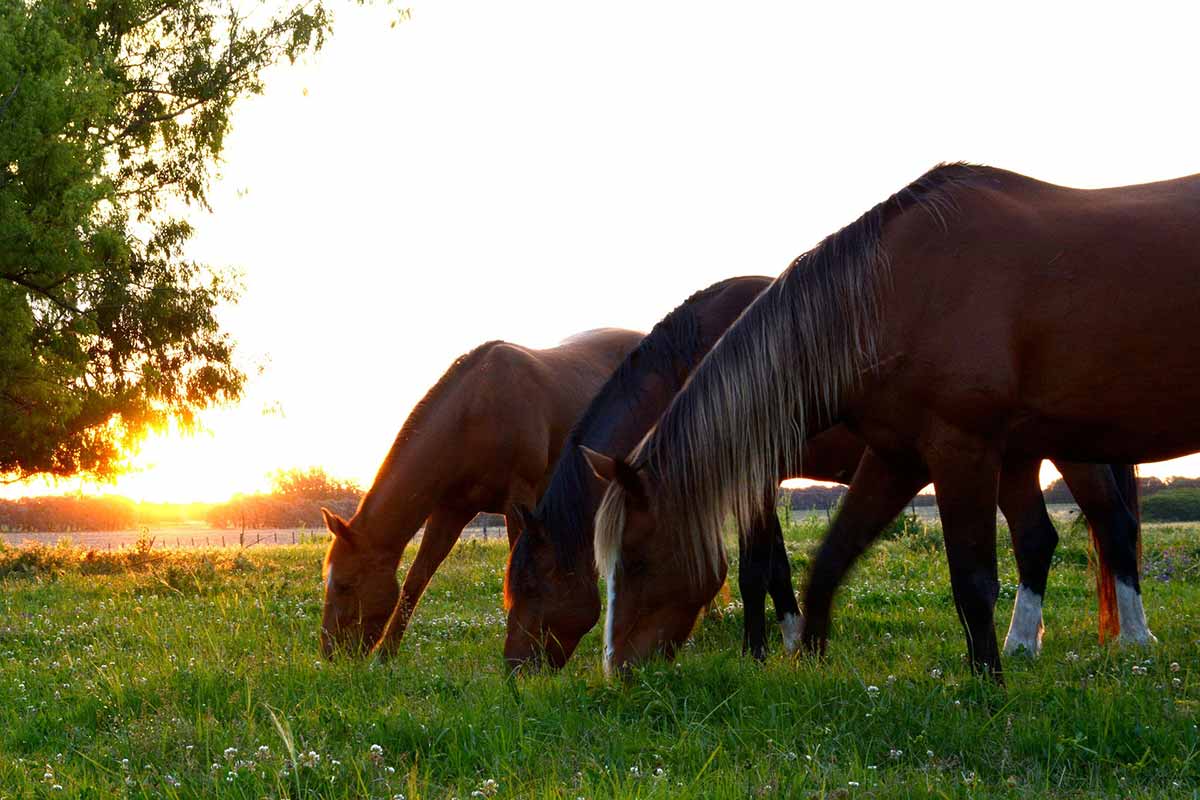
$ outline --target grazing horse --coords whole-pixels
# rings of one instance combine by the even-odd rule
[[[385,656],[397,647],[420,596],[465,526],[478,512],[508,512],[514,503],[533,503],[544,489],[551,465],[576,419],[611,372],[643,337],[637,331],[601,329],[578,334],[551,349],[533,350],[500,341],[487,342],[457,360],[411,412],[352,519],[345,521],[323,509],[326,524],[333,535],[324,561],[325,596],[320,638],[322,650],[328,657],[339,646],[360,653],[372,647]],[[396,575],[404,549],[423,523],[425,527],[416,556],[399,590]],[[509,517],[510,546],[516,535]]]
[[[1029,471],[1038,459],[1130,464],[1176,457],[1200,449],[1200,321],[1195,312],[1200,296],[1200,176],[1130,187],[1086,191],[1061,187],[993,168],[946,164],[934,169],[795,261],[741,316],[707,356],[651,433],[613,475],[596,517],[595,550],[598,567],[613,584],[605,662],[621,666],[684,640],[695,616],[682,622],[680,612],[717,591],[726,571],[720,531],[726,511],[748,521],[781,471],[803,471],[797,459],[806,438],[839,423],[848,425],[868,446],[835,526],[813,565],[805,602],[805,646],[824,649],[832,593],[854,560],[929,478],[937,490],[953,594],[972,666],[1000,679],[1001,661],[992,618],[998,591],[995,512],[1002,468]],[[1151,642],[1140,597],[1134,520],[1110,469],[1093,487],[1112,511],[1096,529],[1101,551],[1112,565],[1122,637]]]
[[[742,277],[725,280],[694,294],[657,324],[608,380],[571,431],[536,511],[518,506],[522,530],[510,552],[504,586],[508,622],[504,653],[511,668],[544,662],[557,669],[569,659],[582,636],[596,624],[601,608],[592,553],[592,522],[600,497],[600,484],[594,480],[582,449],[627,455],[653,425],[717,338],[772,280],[764,277]],[[739,536],[739,584],[744,606],[743,650],[762,660],[766,653],[765,596],[770,593],[788,652],[799,647],[800,620],[772,490],[744,538]],[[1010,521],[1021,581],[1005,650],[1038,653],[1042,628],[1041,602],[1057,534],[1047,515],[1036,471],[1007,480],[1000,506]],[[849,483],[866,446],[844,426],[838,426],[808,441],[801,461],[805,478]],[[1081,494],[1089,487],[1093,466],[1060,464],[1071,490]],[[1112,592],[1100,592],[1102,624],[1112,619]]]
[[[593,478],[580,447],[627,453],[649,430],[702,357],[738,315],[773,279],[750,276],[727,279],[694,294],[655,326],[604,385],[570,433],[548,485],[535,511],[518,506],[523,528],[510,553],[505,579],[505,603],[509,613],[505,657],[513,668],[542,661],[557,669],[569,658],[582,636],[596,624],[601,609],[592,557],[592,519],[600,497],[600,486]],[[758,658],[766,657],[765,598],[769,592],[789,650],[799,646],[799,614],[772,491],[764,500],[760,513],[739,542],[744,554],[739,561],[739,582],[745,610],[743,648]],[[834,434],[815,441],[806,458],[806,474],[816,479],[847,482],[857,464],[863,448],[850,434]]]

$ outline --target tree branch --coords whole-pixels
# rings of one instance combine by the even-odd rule
[[[81,309],[67,302],[56,296],[47,288],[25,278],[20,273],[0,273],[0,278],[28,289],[50,301],[61,309],[83,316],[85,312]]]

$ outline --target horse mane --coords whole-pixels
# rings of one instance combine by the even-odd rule
[[[630,463],[648,473],[654,489],[652,502],[660,534],[669,537],[687,575],[696,583],[705,575],[718,575],[725,558],[721,534],[726,513],[731,509],[743,531],[749,527],[764,498],[775,492],[781,468],[794,472],[806,435],[833,424],[843,398],[877,362],[877,343],[884,296],[891,282],[888,258],[881,245],[883,225],[894,214],[920,207],[944,228],[957,207],[951,190],[991,170],[964,164],[941,164],[796,259],[750,306],[718,341],[661,418],[630,456]],[[594,546],[596,565],[602,575],[610,574],[620,553],[627,495],[616,481],[607,488],[596,515]]]
[[[548,485],[533,514],[552,535],[556,561],[559,568],[570,570],[575,568],[579,553],[584,552],[591,544],[592,509],[589,500],[593,478],[592,471],[580,449],[580,445],[607,450],[606,437],[616,422],[627,417],[642,399],[642,379],[647,375],[673,373],[690,370],[703,352],[703,337],[699,318],[695,310],[696,304],[726,290],[737,278],[731,278],[696,292],[663,318],[622,362],[597,393],[566,438]],[[522,574],[522,568],[532,554],[523,536],[512,551],[504,587],[508,595],[508,574]]]

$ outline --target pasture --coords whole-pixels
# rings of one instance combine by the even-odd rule
[[[1006,658],[1007,690],[970,676],[936,527],[922,522],[870,551],[839,596],[828,660],[795,662],[780,656],[777,630],[765,666],[742,658],[736,580],[726,608],[704,620],[677,662],[639,668],[627,685],[609,684],[600,672],[598,631],[591,632],[564,673],[507,681],[500,656],[505,618],[499,605],[505,549],[501,542],[462,541],[425,594],[397,658],[383,665],[318,659],[321,545],[262,547],[245,550],[86,554],[67,548],[0,549],[0,798],[51,797],[405,798],[814,797],[1200,797],[1200,526],[1146,527],[1144,597],[1159,646],[1138,652],[1098,645],[1084,532],[1066,526],[1050,577],[1044,652],[1038,661]],[[825,523],[823,515],[784,527],[794,571],[800,577]],[[1003,637],[1015,590],[1015,565],[1001,529],[1001,591],[996,631]]]

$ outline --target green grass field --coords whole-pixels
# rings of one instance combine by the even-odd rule
[[[0,798],[54,797],[415,798],[800,797],[1195,797],[1200,791],[1200,622],[1200,532],[1195,526],[1151,527],[1146,531],[1146,609],[1160,645],[1140,652],[1098,646],[1084,536],[1065,531],[1048,592],[1045,648],[1039,661],[1006,659],[1007,690],[970,676],[936,531],[924,529],[874,548],[840,595],[829,657],[824,663],[794,662],[775,652],[764,666],[741,658],[738,596],[725,612],[705,619],[675,665],[652,664],[625,685],[606,683],[599,667],[598,631],[590,634],[565,673],[506,682],[500,654],[505,627],[500,602],[503,545],[468,543],[458,546],[423,599],[400,657],[386,665],[318,660],[316,632],[320,613],[320,547],[307,546],[228,552],[92,556],[61,549],[0,551]],[[788,527],[789,547],[798,580],[822,526],[814,521]],[[1014,595],[1015,569],[1006,544],[1001,551],[1002,590],[997,627],[1002,637]]]

